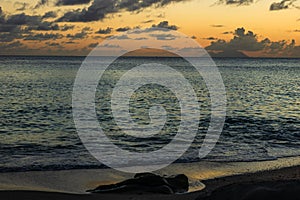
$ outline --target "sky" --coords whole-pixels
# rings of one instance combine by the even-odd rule
[[[0,55],[61,55],[86,56],[97,46],[101,46],[107,50],[114,51],[121,48],[118,42],[130,46],[133,40],[126,31],[140,30],[140,36],[135,35],[135,41],[139,41],[142,47],[147,48],[151,42],[164,43],[165,50],[171,49],[169,44],[177,43],[173,49],[187,48],[184,43],[175,42],[178,38],[174,36],[178,32],[185,35],[203,47],[213,56],[230,57],[240,56],[261,57],[300,57],[300,0],[33,0],[29,1],[17,0],[0,0]],[[114,36],[114,45],[101,44]],[[168,29],[159,33],[149,33],[156,28]],[[148,37],[153,39],[147,41]]]

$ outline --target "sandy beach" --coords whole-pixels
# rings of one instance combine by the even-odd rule
[[[101,185],[113,183],[131,178],[133,174],[127,174],[109,169],[66,170],[56,171],[41,171],[19,172],[4,173],[0,174],[0,199],[26,200],[51,199],[66,200],[73,199],[71,200],[116,199],[280,199],[284,197],[287,199],[299,199],[300,183],[300,171],[299,158],[296,158],[286,158],[272,161],[241,163],[219,163],[205,162],[186,164],[174,164],[167,168],[156,173],[161,174],[176,174],[184,172],[189,177],[190,185],[190,192],[183,194],[176,194],[172,195],[136,193],[124,194],[90,194],[85,192],[86,190]]]

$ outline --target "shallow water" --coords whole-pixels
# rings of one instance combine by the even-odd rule
[[[76,132],[72,114],[72,96],[73,84],[78,70],[84,58],[80,57],[0,57],[0,150],[1,154],[0,163],[0,171],[38,170],[53,169],[88,168],[105,167],[92,157],[82,144]],[[277,159],[283,157],[300,155],[300,59],[216,59],[215,61],[223,78],[227,94],[227,113],[225,125],[218,143],[214,149],[205,159],[211,161],[251,161]],[[166,88],[156,85],[150,85],[140,88],[131,99],[130,110],[132,118],[139,124],[149,124],[148,108],[154,105],[163,105],[167,113],[167,122],[162,131],[150,138],[142,139],[126,135],[116,126],[109,107],[110,93],[121,75],[133,66],[149,62],[166,64],[181,72],[193,87],[199,99],[201,110],[201,115],[198,132],[193,143],[190,148],[177,162],[193,162],[199,160],[197,155],[207,129],[210,117],[210,103],[209,94],[203,80],[189,64],[177,58],[124,58],[115,62],[100,81],[96,92],[96,107],[98,120],[108,137],[121,148],[131,151],[145,152],[159,149],[171,141],[176,133],[180,119],[180,108],[174,94]]]

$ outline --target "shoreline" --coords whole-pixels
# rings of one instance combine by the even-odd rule
[[[277,192],[273,188],[280,186],[289,189],[284,193],[282,193],[282,189],[279,189],[283,195],[289,199],[294,199],[295,195],[299,196],[300,180],[300,166],[293,166],[284,168],[245,174],[222,177],[202,181],[206,186],[204,190],[181,194],[174,194],[170,195],[158,194],[74,194],[61,192],[47,191],[23,190],[4,190],[0,191],[0,199],[29,200],[50,200],[54,199],[59,200],[85,200],[108,199],[115,200],[122,199],[126,200],[135,199],[147,200],[149,199],[154,200],[159,199],[169,200],[173,199],[175,200],[214,199],[239,199],[240,195],[245,195],[245,191],[249,193],[265,187],[266,189],[260,192],[260,196],[263,191],[268,192],[268,187],[272,188],[272,191]],[[278,199],[273,196],[269,198],[264,195],[263,199]]]
[[[255,189],[278,183],[286,185],[300,186],[297,181],[300,181],[300,157],[295,157],[291,158],[285,158],[274,161],[227,163],[220,163],[204,162],[185,164],[175,164],[154,173],[169,175],[183,173],[189,177],[191,187],[189,193],[172,195],[154,194],[90,194],[85,191],[99,185],[115,183],[132,177],[132,174],[128,174],[109,169],[68,170],[52,171],[40,171],[18,172],[0,173],[0,199],[26,200],[45,199],[52,199],[65,200],[70,199],[74,200],[79,199],[87,200],[100,199],[158,199],[204,199],[216,193],[222,196],[225,190],[228,195],[233,190],[227,187],[234,187],[237,194],[241,190],[240,185],[244,185],[244,188],[253,188]]]

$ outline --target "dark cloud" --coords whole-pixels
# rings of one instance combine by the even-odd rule
[[[142,23],[151,23],[155,21],[153,20],[145,20],[147,21],[142,21]]]
[[[90,27],[86,26],[87,27],[82,28],[82,32],[90,32],[94,30]]]
[[[7,23],[7,19],[0,6],[0,42],[10,42],[14,40],[15,39],[19,39],[22,37],[21,32],[24,31],[20,29],[22,28],[17,24],[11,23]]]
[[[84,22],[97,21],[105,18],[106,15],[117,11],[117,9],[115,6],[116,0],[96,0],[94,1],[93,1],[92,5],[87,8],[74,10],[66,13],[60,18],[56,21],[62,22],[64,21],[67,22]]]
[[[164,32],[168,32],[171,30],[169,29],[164,28],[152,27],[142,29],[138,27],[137,27],[135,28],[131,31],[130,32],[134,34],[150,33],[153,32],[157,31]]]
[[[16,11],[22,11],[26,10],[29,4],[25,2],[16,2],[15,1],[14,6],[16,9]]]
[[[66,37],[72,40],[83,39],[87,37],[88,33],[88,31],[91,31],[92,29],[88,27],[86,27],[82,29],[81,32],[74,34],[67,34]]]
[[[0,43],[0,48],[1,50],[5,50],[18,48],[24,45],[19,41],[15,41],[17,42],[7,43]]]
[[[244,28],[237,28],[234,33],[234,38],[227,42],[224,40],[220,40],[220,39],[216,41],[211,43],[211,45],[207,47],[208,50],[227,51],[237,51],[241,50],[248,51],[257,51],[262,50],[265,46],[261,43],[263,42],[258,42],[257,37],[251,30],[246,33]]]
[[[276,2],[272,3],[269,9],[271,11],[281,10],[291,8],[289,7],[293,7],[300,8],[298,7],[294,4],[297,0],[283,0],[280,2]]]
[[[226,35],[227,34],[233,34],[235,32],[229,31],[225,31],[227,32],[225,32],[221,33]]]
[[[6,22],[5,15],[2,10],[0,6],[0,25],[4,25]]]
[[[272,3],[270,6],[269,10],[273,11],[274,10],[280,10],[289,8],[289,6],[285,4],[287,2],[285,0],[283,1],[277,3],[277,2]]]
[[[283,50],[285,48],[286,42],[287,41],[281,40],[283,41],[279,41],[273,42],[268,39],[267,39],[263,40],[263,41],[266,46],[268,46],[268,51],[271,53],[276,53]]]
[[[39,0],[37,4],[35,5],[33,9],[37,9],[43,6],[48,4],[49,0]]]
[[[125,9],[129,11],[132,11],[139,10],[140,6],[139,4],[139,0],[122,0],[119,5],[120,9]]]
[[[87,4],[91,2],[91,0],[56,0],[55,3],[56,6],[67,6],[74,5]],[[33,7],[33,9],[37,9],[41,7],[49,4],[50,0],[39,0],[37,4]]]
[[[295,29],[297,30],[293,30],[293,32],[300,32],[300,29]]]
[[[241,5],[248,5],[253,3],[255,1],[251,0],[220,0],[216,3],[219,4],[234,5],[240,6]]]
[[[24,14],[26,13],[20,13],[22,14],[17,14],[9,16],[6,22],[7,24],[16,25],[35,25],[39,23],[40,23],[41,19],[41,17],[37,15],[32,16],[28,15]]]
[[[216,24],[210,26],[216,28],[220,28],[224,27],[224,25]]]
[[[158,24],[156,26],[155,24],[151,26],[154,28],[163,28],[173,30],[178,30],[178,27],[175,25],[169,25],[169,22],[167,21],[163,21]]]
[[[93,39],[97,39],[95,40],[102,39],[106,39],[112,37],[112,35],[102,36],[96,35],[98,36],[93,36]]]
[[[250,31],[246,32],[244,28],[237,28],[234,32],[234,37],[229,42],[220,39],[211,43],[206,49],[212,53],[215,52],[219,52],[221,56],[231,57],[235,57],[233,56],[239,57],[246,56],[241,52],[259,51],[265,54],[270,55],[277,55],[291,57],[297,57],[297,50],[300,50],[299,46],[295,46],[295,41],[293,40],[290,42],[284,40],[280,41],[271,41],[267,38],[260,41],[257,39],[257,35]],[[218,54],[213,54],[214,56],[217,55]]]
[[[62,48],[63,47],[59,44],[61,43],[53,42],[46,42],[47,45],[53,47],[58,47]]]
[[[163,34],[150,34],[151,37],[154,37],[158,40],[172,40],[176,39],[176,36],[171,34],[167,34],[161,33]]]
[[[59,26],[57,24],[50,22],[42,21],[42,17],[37,15],[31,16],[24,13],[20,13],[22,14],[17,14],[9,16],[6,21],[2,22],[2,24],[0,25],[7,26],[24,26],[22,25],[28,26],[26,30],[37,30],[44,31],[55,30],[59,30]]]
[[[107,29],[101,29],[101,28],[97,31],[94,33],[101,34],[110,34],[112,32],[113,28],[109,27],[105,28]]]
[[[162,14],[157,15],[157,18],[165,18],[165,13],[160,13]]]
[[[108,39],[113,39],[122,40],[131,39],[126,35],[122,35],[118,36],[113,36]]]
[[[294,4],[294,3],[299,0],[281,0],[280,2],[275,2],[270,5],[269,10],[271,11],[287,9],[293,7],[300,9],[300,7]],[[255,2],[253,1],[255,0],[218,0],[216,4],[234,5],[238,6],[245,5],[249,5]]]
[[[300,46],[294,46],[291,50],[290,55],[291,57],[295,57],[300,58]]]
[[[169,4],[173,2],[179,2],[188,1],[186,0],[142,0],[144,1],[136,0],[121,0],[118,6],[120,9],[124,9],[128,11],[138,11],[144,8],[150,7],[151,6],[162,7]]]
[[[17,32],[3,32],[1,33],[0,34],[0,42],[11,42],[16,39],[21,39],[22,37],[22,35]]]
[[[119,12],[124,10],[127,11],[139,11],[145,8],[152,6],[161,7],[169,4],[173,2],[189,1],[187,0],[145,0],[141,1],[137,0],[94,0],[91,5],[87,8],[79,9],[67,12],[60,18],[56,21],[63,22],[85,22],[96,21],[104,19],[108,14],[111,14]]]
[[[102,45],[99,47],[113,48],[120,48],[120,46],[119,45],[105,44],[106,45]]]
[[[128,27],[121,27],[116,29],[117,32],[125,32],[131,29],[131,28],[127,26]]]
[[[31,30],[45,31],[56,30],[60,30],[59,26],[58,25],[51,22],[40,22],[36,25],[31,25],[26,29],[30,31]]]
[[[87,4],[91,2],[91,0],[58,0],[55,5],[58,6],[72,5],[76,5]]]
[[[79,32],[81,33],[71,34],[67,34],[66,37],[72,40],[83,39],[87,36],[87,33],[85,32]]]
[[[88,45],[88,48],[94,48],[100,43],[92,43]]]
[[[218,40],[218,38],[214,37],[206,37],[208,38],[203,38],[201,39],[210,40]]]
[[[135,40],[148,40],[148,38],[144,37],[140,37],[138,38],[133,39]]]
[[[71,30],[75,28],[75,25],[66,25],[66,24],[60,27],[61,32],[62,31],[66,31]]]
[[[112,32],[113,28],[109,27],[105,28],[107,29],[100,29],[96,32],[94,33],[101,34],[110,34]]]
[[[63,35],[61,34],[56,33],[56,34],[51,33],[47,33],[43,34],[44,33],[40,33],[38,34],[31,34],[24,37],[24,40],[34,40],[32,41],[36,40],[39,41],[50,40],[54,40],[63,38]]]
[[[53,11],[48,11],[50,12],[46,12],[42,17],[42,19],[55,18],[57,17],[57,13]]]
[[[24,13],[20,13],[20,14],[11,15],[7,17],[3,17],[3,20],[0,15],[0,28],[3,32],[17,30],[21,31],[20,27],[24,26],[26,27],[22,30],[27,32],[32,30],[45,31],[55,30],[59,30],[59,26],[55,23],[51,22],[43,21],[44,16],[34,15],[28,15]]]
[[[283,57],[300,57],[300,46],[296,46],[295,44],[295,40],[293,40],[290,42],[289,42],[285,40],[277,41],[273,42],[268,39],[264,39],[266,40],[263,40],[266,47],[265,46],[265,50],[268,54],[275,55]]]
[[[9,32],[7,33],[16,32],[20,30],[20,28],[18,26],[14,25],[0,24],[0,32]]]

